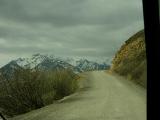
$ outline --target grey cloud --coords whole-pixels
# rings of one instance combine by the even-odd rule
[[[1,58],[1,54],[6,54],[5,58],[7,59],[7,55],[17,56],[20,54],[29,55],[37,52],[42,53],[51,53],[64,56],[78,56],[97,57],[104,56],[108,57],[113,56],[120,46],[132,35],[136,32],[143,28],[143,23],[142,0],[120,0],[122,1],[114,0],[44,0],[0,0],[0,56]],[[4,62],[4,58],[2,62],[0,58],[0,66]]]
[[[110,0],[105,1],[103,0],[98,0],[100,1],[94,0],[63,0],[46,0],[45,2],[42,0],[16,0],[12,1],[8,0],[5,0],[4,5],[5,6],[1,8],[1,11],[6,11],[1,13],[3,16],[19,22],[35,23],[39,22],[42,23],[44,22],[51,23],[56,26],[66,26],[70,25],[89,24],[111,24],[113,25],[118,23],[118,25],[120,20],[123,25],[127,22],[128,24],[132,22],[136,19],[142,19],[141,14],[141,9],[136,9],[141,5],[140,0],[138,5],[134,5],[132,1],[130,0],[127,1],[125,0],[118,2],[113,2]],[[109,10],[106,10],[108,6]],[[135,1],[138,2],[138,0]],[[125,3],[128,2],[128,4]]]

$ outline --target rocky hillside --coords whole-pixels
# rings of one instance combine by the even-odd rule
[[[141,30],[130,38],[124,43],[120,49],[116,54],[112,62],[111,71],[119,74],[120,75],[124,76],[131,80],[132,80],[137,83],[145,87],[146,87],[147,75],[147,71],[146,56],[145,41],[144,30]]]

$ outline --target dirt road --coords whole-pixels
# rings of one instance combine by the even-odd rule
[[[111,75],[103,71],[95,71],[93,72],[84,73],[82,79],[84,88],[82,90],[66,99],[65,99],[58,103],[55,103],[51,105],[45,107],[38,110],[35,110],[23,115],[18,116],[11,120],[146,120],[146,90],[142,88],[127,80],[122,79]]]

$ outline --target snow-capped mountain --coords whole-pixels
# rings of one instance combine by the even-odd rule
[[[19,58],[16,60],[14,60],[18,65],[24,68],[29,68],[33,69],[34,68],[39,64],[43,62],[43,61],[50,60],[50,62],[54,60],[54,56],[44,55],[39,54],[35,54],[30,57],[28,58]]]
[[[8,75],[11,75],[14,70],[15,69],[20,68],[24,69],[28,68],[31,69],[48,70],[63,69],[67,69],[67,68],[71,69],[76,73],[77,73],[85,71],[98,70],[105,70],[109,68],[109,65],[104,62],[105,63],[99,63],[95,62],[85,59],[80,59],[66,58],[57,57],[53,55],[45,55],[39,54],[35,54],[28,58],[19,58],[15,60],[13,60],[6,65],[1,68],[0,71],[0,72],[4,73]]]
[[[86,59],[81,59],[75,62],[77,63],[76,66],[76,67],[80,68],[82,71],[86,71],[95,70],[104,70],[108,68],[109,66],[106,64],[105,63],[101,64],[96,62],[90,61]]]

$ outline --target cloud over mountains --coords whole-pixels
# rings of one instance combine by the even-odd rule
[[[114,0],[44,0],[0,0],[0,66],[8,61],[13,57],[22,56],[26,56],[35,53],[53,53],[57,55],[67,56],[96,57],[101,57],[106,56],[110,57],[114,55],[117,50],[126,39],[138,31],[143,28],[143,21],[142,0],[120,0],[122,1]]]

